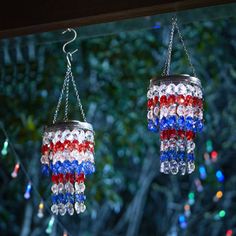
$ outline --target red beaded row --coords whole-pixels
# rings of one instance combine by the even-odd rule
[[[83,173],[79,174],[75,174],[67,173],[64,175],[65,174],[52,175],[51,180],[52,178],[52,182],[58,184],[58,183],[62,183],[71,182],[73,185],[75,182],[79,183],[84,182],[85,178],[85,175]]]
[[[53,151],[54,153],[58,151],[63,151],[66,149],[70,151],[77,150],[80,152],[91,151],[89,152],[94,152],[94,145],[93,143],[88,141],[84,141],[83,143],[79,143],[78,140],[68,141],[70,140],[65,140],[62,144],[59,140],[56,144],[53,144],[52,142],[48,145],[43,145],[41,151],[42,151],[42,155],[49,154],[49,151]]]
[[[147,106],[149,108],[151,108],[155,106],[158,102],[159,101],[160,103],[160,106],[167,105],[165,106],[171,105],[175,103],[177,103],[180,105],[192,106],[196,106],[202,108],[203,106],[203,104],[202,99],[198,98],[199,97],[194,97],[190,95],[187,95],[186,97],[182,95],[174,96],[176,95],[169,95],[168,97],[165,95],[164,95],[160,97],[160,102],[158,98],[156,95],[154,98],[148,99]]]
[[[192,131],[176,130],[172,129],[174,130],[165,130],[161,131],[160,136],[161,140],[166,140],[171,138],[175,138],[175,139],[179,138],[184,139],[186,137],[187,140],[193,140],[195,136],[194,132]]]

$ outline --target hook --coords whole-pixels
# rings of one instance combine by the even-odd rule
[[[65,49],[66,46],[76,40],[77,36],[77,32],[73,29],[72,28],[68,28],[68,29],[62,32],[62,34],[65,34],[67,32],[71,32],[71,30],[74,34],[74,37],[69,41],[64,44],[62,50],[63,48],[63,52],[67,55],[66,56],[69,66],[71,66],[72,56],[74,53],[78,51],[78,49],[75,49],[75,50],[71,52],[67,52]]]

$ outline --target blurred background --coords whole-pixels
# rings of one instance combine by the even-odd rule
[[[78,53],[74,54],[72,68],[86,113],[88,122],[92,123],[96,133],[95,144],[96,173],[87,180],[86,199],[87,211],[81,215],[58,217],[53,220],[50,210],[51,201],[50,194],[50,178],[41,176],[40,149],[44,124],[51,124],[66,70],[66,60],[61,46],[70,38],[69,34],[62,35],[60,31],[23,36],[0,41],[0,119],[1,123],[0,134],[1,155],[0,160],[0,236],[74,235],[108,235],[156,235],[160,236],[195,235],[229,236],[236,235],[236,161],[235,157],[236,149],[236,27],[236,3],[219,6],[178,12],[179,25],[196,70],[204,89],[204,113],[205,125],[204,132],[197,137],[196,157],[197,167],[194,173],[189,176],[174,176],[164,175],[159,172],[159,135],[148,132],[146,116],[146,94],[150,77],[161,74],[166,57],[172,13],[77,28],[78,36],[76,41],[69,46],[73,49],[78,48]],[[191,74],[180,40],[175,36],[171,69],[172,74]],[[71,88],[69,104],[70,118],[81,119],[74,94]],[[31,189],[30,199],[24,199],[24,194],[31,180]],[[12,173],[18,172],[17,177],[13,178]],[[21,164],[19,170],[17,164],[19,160]],[[43,215],[38,214],[41,209]]]

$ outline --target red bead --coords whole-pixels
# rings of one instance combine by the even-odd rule
[[[63,174],[58,174],[58,180],[61,184],[62,183],[64,182],[64,178]]]
[[[65,140],[63,144],[65,150],[66,148],[67,150],[68,146],[72,143],[68,140]]]
[[[43,145],[41,149],[41,151],[43,155],[47,153],[48,153],[49,149],[47,145]]]
[[[163,105],[167,104],[167,98],[164,94],[163,96],[161,96],[160,100],[160,104]]]
[[[153,99],[149,99],[147,103],[148,108],[151,108],[153,105]]]
[[[199,108],[203,108],[203,103],[202,99],[198,99],[198,104]]]
[[[52,175],[51,178],[52,182],[54,183],[58,183],[58,176],[56,175]]]
[[[183,139],[185,138],[185,131],[181,130],[177,130],[179,131],[177,132],[179,137]]]
[[[74,174],[70,174],[70,181],[73,185],[75,181],[75,175]]]
[[[185,99],[183,95],[178,95],[177,98],[177,103],[180,104],[184,104],[185,103]]]
[[[78,140],[73,140],[72,144],[73,142],[73,147],[74,149],[78,149],[79,145],[79,144]]]
[[[55,152],[59,151],[63,151],[64,147],[64,145],[59,141],[55,144],[54,149]]]
[[[176,99],[175,95],[169,95],[168,100],[168,104],[170,105],[175,103]]]
[[[194,136],[194,132],[192,131],[186,131],[186,136],[187,140],[193,140]]]
[[[171,138],[176,138],[176,130],[172,129],[174,130],[169,130],[168,133],[168,137]]]
[[[155,106],[158,102],[158,97],[156,95],[153,100],[153,105]]]
[[[70,173],[66,173],[65,178],[66,182],[69,182],[70,180]]]
[[[187,95],[185,99],[185,105],[188,106],[189,104],[189,106],[193,104],[194,100],[194,98],[192,96],[188,95]]]
[[[79,182],[84,182],[85,178],[85,177],[83,173],[79,174],[76,174],[75,177],[76,182],[81,183]]]

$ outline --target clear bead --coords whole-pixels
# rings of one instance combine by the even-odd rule
[[[50,142],[54,139],[55,133],[53,132],[49,132],[48,134],[48,138]]]
[[[74,189],[73,185],[69,182],[68,181],[65,185],[65,188],[66,192],[73,194],[74,194]]]
[[[184,116],[185,112],[185,106],[181,105],[180,104],[177,108],[177,114],[180,116]]]
[[[79,130],[78,142],[79,141],[81,144],[85,139],[85,134],[84,130]]]
[[[77,214],[81,213],[80,212],[80,205],[77,201],[74,205],[74,207],[76,211]]]
[[[79,135],[79,131],[77,129],[73,129],[71,133],[73,137],[74,140],[77,140]]]
[[[192,106],[187,106],[185,109],[185,116],[188,117],[193,117],[193,115],[194,111]]]
[[[179,95],[184,95],[185,96],[187,92],[186,86],[183,84],[181,83],[177,85],[176,88],[176,93]]]
[[[58,192],[58,188],[57,184],[53,184],[51,188],[51,191],[55,194],[59,193]]]
[[[175,149],[176,145],[176,140],[174,138],[170,138],[172,139],[169,139],[169,145],[170,149]]]
[[[58,191],[59,193],[63,193],[64,191],[64,185],[61,183],[59,183],[58,186]]]
[[[169,106],[169,115],[176,115],[176,104],[171,104],[173,105]]]
[[[158,116],[159,114],[160,109],[158,105],[157,104],[154,108],[153,112],[155,116]]]
[[[64,130],[62,133],[61,141],[64,142],[67,138],[67,136],[69,136],[71,132],[69,131],[71,130],[66,129],[68,130]]]
[[[169,174],[170,169],[170,165],[169,161],[164,161],[163,164],[163,173],[165,174]]]
[[[192,85],[188,84],[187,83],[186,88],[187,90],[186,95],[188,95],[193,96],[194,88]]]
[[[67,203],[66,205],[67,213],[68,211],[69,215],[73,215],[74,213],[74,209],[73,204],[69,203]]]
[[[194,110],[194,116],[201,120],[203,119],[203,113],[202,109],[201,109],[197,107],[195,107]]]
[[[149,89],[147,93],[147,98],[150,99],[154,96],[153,95],[152,89]]]
[[[75,186],[75,188],[77,193],[81,193],[85,191],[85,184],[83,183],[77,183],[76,181]]]
[[[168,95],[172,95],[175,94],[175,86],[176,88],[175,84],[169,84],[166,88],[166,92]]]
[[[59,214],[62,216],[66,214],[66,208],[64,204],[60,203],[58,206],[59,210]]]
[[[195,165],[193,161],[188,161],[187,164],[187,170],[188,174],[191,174],[195,169]]]
[[[176,175],[178,172],[178,165],[177,161],[173,160],[171,160],[170,163],[170,170],[173,175]]]
[[[90,142],[93,142],[94,141],[94,137],[93,132],[88,130],[87,132],[86,130],[85,136],[86,140]]]
[[[166,86],[167,85],[163,84],[161,86],[160,84],[159,93],[159,97],[163,96],[161,95],[166,95]]]
[[[192,141],[188,141],[187,144],[187,153],[190,153],[194,151],[195,147],[195,143]]]
[[[186,173],[186,163],[185,162],[181,160],[179,163],[179,171],[181,175],[185,175]]]
[[[151,110],[149,110],[147,114],[147,118],[150,120],[154,119],[153,118],[153,111]]]
[[[168,108],[166,106],[162,106],[160,110],[160,118],[164,117],[162,116],[167,117],[168,115]]]
[[[153,87],[152,96],[159,96],[159,87],[155,85]]]
[[[200,87],[196,86],[195,87],[195,96],[199,98],[202,98],[202,91]]]
[[[54,203],[51,207],[51,209],[52,213],[58,215],[58,206],[55,204]]]
[[[177,144],[179,152],[180,151],[185,151],[185,141],[182,139],[178,139]]]
[[[86,210],[86,207],[84,203],[81,203],[80,206],[80,212],[84,213],[83,212]]]
[[[160,165],[160,172],[163,173],[164,173],[164,162],[161,162]]]

